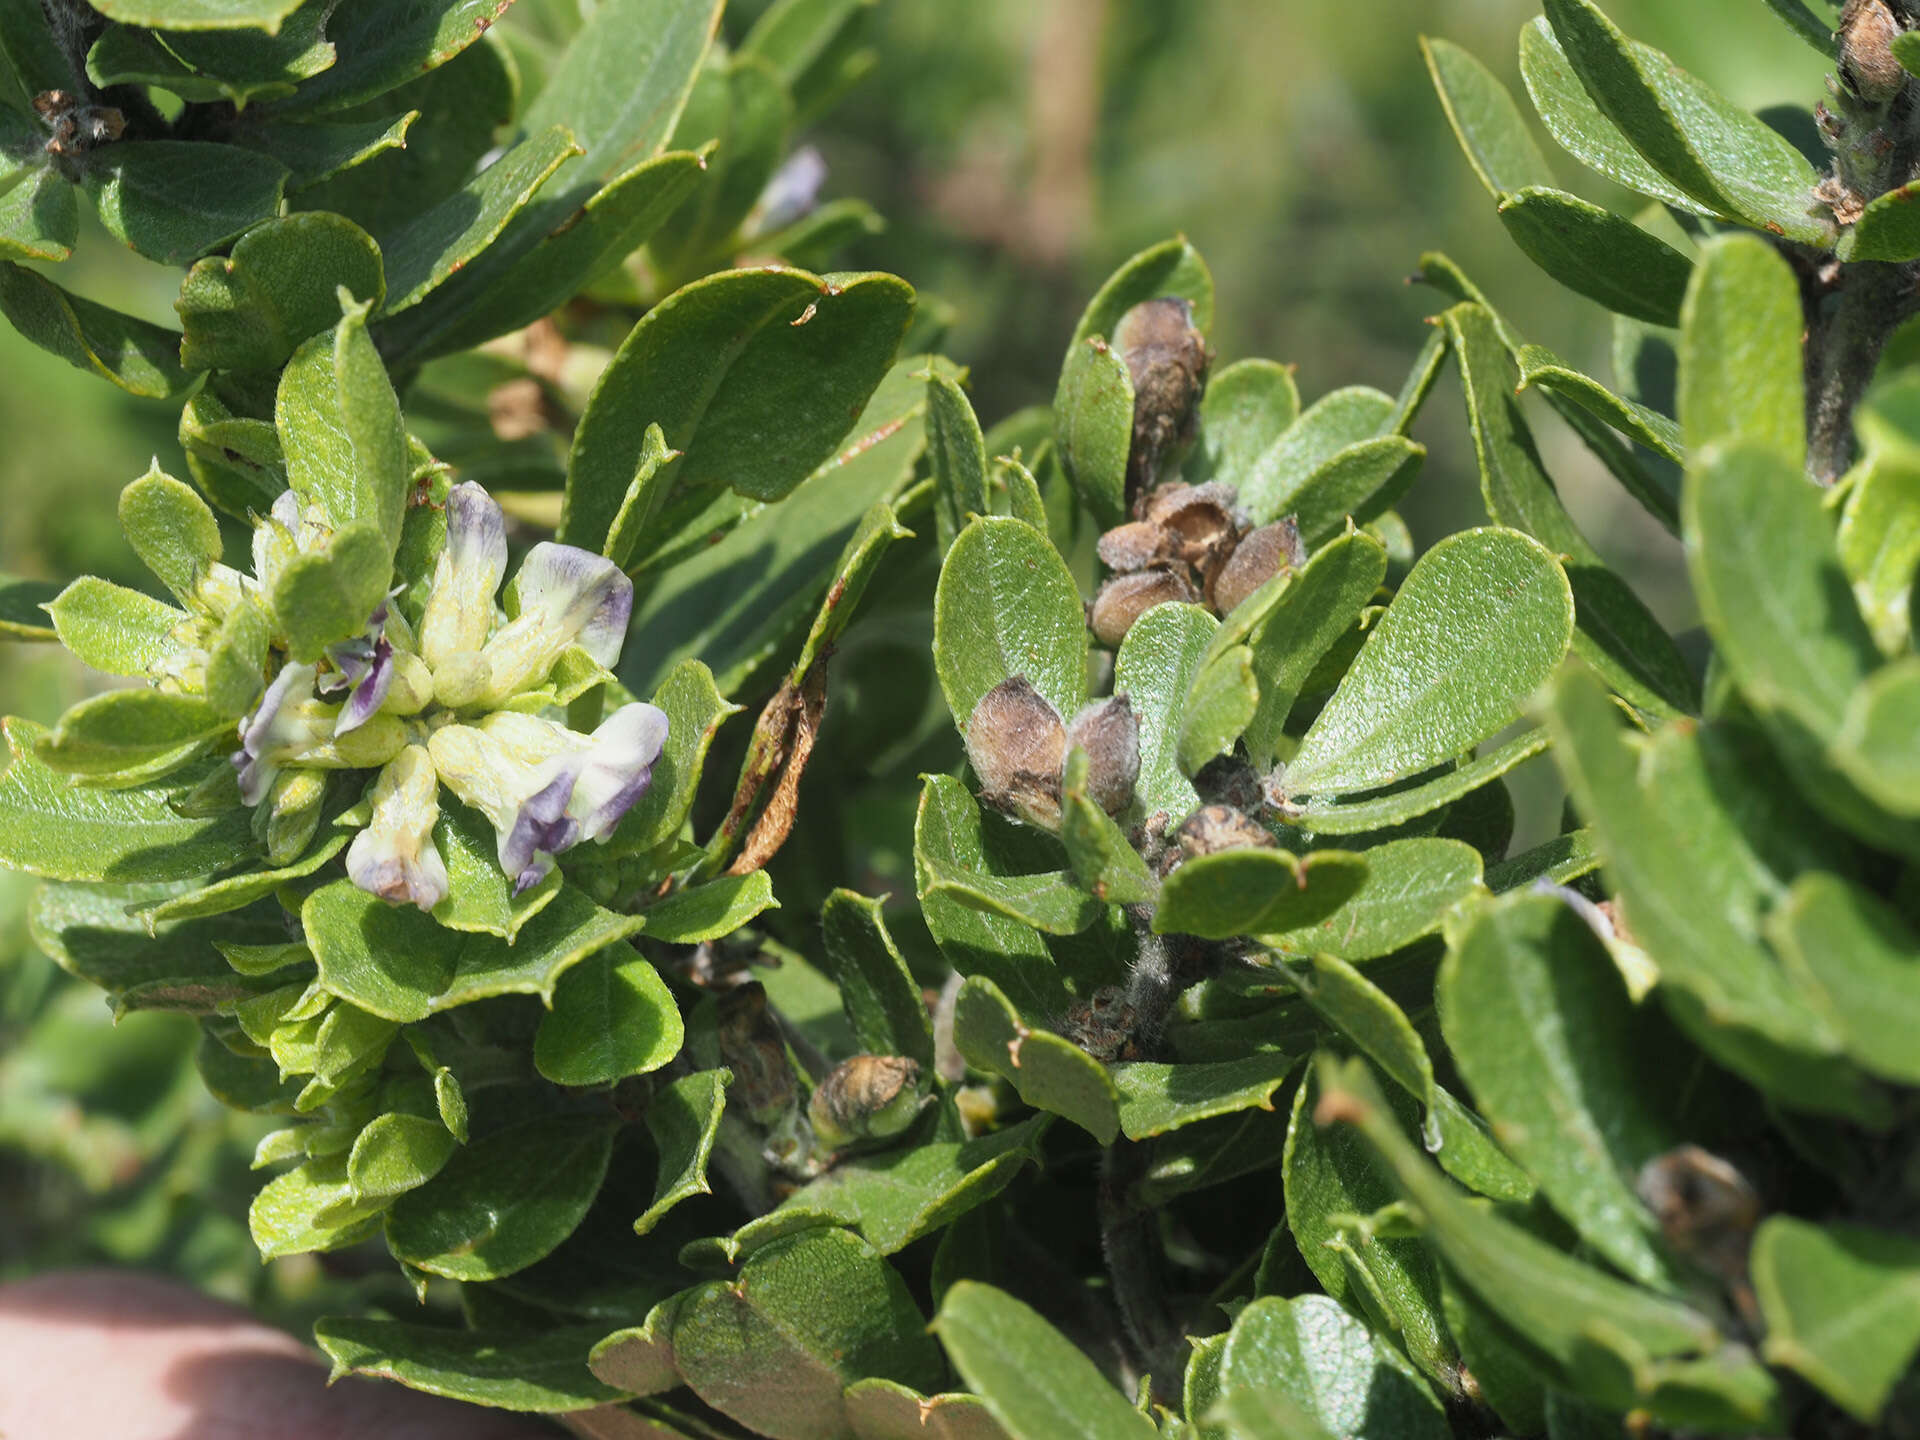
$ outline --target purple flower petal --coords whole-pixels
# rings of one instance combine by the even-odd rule
[[[493,600],[505,571],[507,552],[504,512],[483,487],[470,481],[451,488],[445,507],[447,527],[446,545],[437,563],[420,629],[421,652],[430,665],[438,665],[455,654],[477,650],[484,644],[493,620]]]
[[[286,664],[270,685],[252,715],[239,721],[240,748],[231,758],[237,770],[242,801],[249,806],[263,802],[279,768],[275,752],[305,733],[297,713],[299,705],[313,698],[314,666],[298,663]]]
[[[514,894],[518,895],[538,882],[552,867],[552,857],[573,846],[580,838],[580,824],[566,813],[577,773],[578,757],[566,756],[553,761],[557,771],[552,780],[523,800],[510,828],[498,834],[498,853],[503,872],[515,878]]]
[[[335,736],[347,733],[359,727],[379,711],[387,696],[394,677],[393,648],[383,635],[374,643],[372,658],[363,665],[335,726]]]
[[[670,728],[667,714],[651,704],[637,702],[619,708],[595,730],[569,802],[569,812],[579,820],[582,840],[603,840],[650,787],[653,767],[661,753]]]
[[[754,233],[765,234],[780,229],[811,213],[817,207],[820,191],[828,175],[828,167],[820,151],[811,144],[795,151],[784,161],[763,190],[755,205]]]
[[[567,644],[579,642],[598,663],[611,667],[618,659],[632,610],[633,584],[614,562],[592,552],[555,542],[541,542],[528,552],[516,581],[520,618],[537,622],[555,657]]]

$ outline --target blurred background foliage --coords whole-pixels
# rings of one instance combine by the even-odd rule
[[[975,404],[986,424],[1051,398],[1065,342],[1086,296],[1117,263],[1149,243],[1183,231],[1211,261],[1218,285],[1217,364],[1259,354],[1294,364],[1307,398],[1350,383],[1397,391],[1440,300],[1403,282],[1423,250],[1449,252],[1526,334],[1593,374],[1610,374],[1607,316],[1550,283],[1512,248],[1446,127],[1416,45],[1419,33],[1443,35],[1489,61],[1517,90],[1516,38],[1537,0],[966,0],[879,0],[875,73],[808,135],[830,166],[825,195],[867,198],[888,221],[844,262],[903,275],[952,316],[945,348],[971,370]],[[0,1216],[0,1277],[91,1259],[159,1264],[295,1323],[339,1283],[308,1256],[260,1269],[246,1235],[250,1123],[207,1096],[186,1061],[197,1032],[188,1018],[138,1013],[113,1026],[96,991],[67,981],[31,944],[24,917],[31,881],[0,874]],[[152,455],[182,474],[172,404],[134,400],[0,331],[0,570],[57,580],[90,570],[131,585],[152,584],[119,535],[114,500]],[[811,892],[836,882],[906,893],[914,773],[928,759],[894,738],[949,730],[916,726],[926,695],[901,693],[926,669],[926,638],[904,610],[927,605],[932,573],[882,575],[904,608],[891,617],[881,593],[837,668],[847,722],[870,735],[826,735],[823,756],[869,756],[855,777],[831,765],[808,775],[807,824],[845,835],[844,849],[784,855],[775,884]],[[1762,0],[1610,0],[1613,18],[1748,107],[1809,106],[1822,95],[1820,58],[1767,17]],[[1675,546],[1606,482],[1574,439],[1540,414],[1542,445],[1581,525],[1676,631],[1694,625]],[[1481,516],[1471,454],[1451,376],[1419,425],[1433,456],[1403,511],[1422,545]],[[63,269],[63,283],[122,309],[169,323],[179,273],[148,264],[97,234]],[[0,646],[0,696],[6,711],[50,722],[89,682],[56,647]],[[1562,179],[1602,203],[1629,204],[1568,161]],[[743,34],[764,0],[736,0],[726,29]],[[887,658],[916,650],[919,664],[900,669]],[[860,874],[834,873],[858,855]]]

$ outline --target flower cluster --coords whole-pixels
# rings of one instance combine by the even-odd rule
[[[431,911],[449,895],[449,873],[434,841],[441,785],[485,816],[496,831],[499,863],[519,894],[549,874],[556,855],[586,840],[603,840],[646,790],[667,734],[667,716],[653,705],[635,702],[617,709],[587,736],[539,713],[555,702],[547,680],[565,654],[575,647],[600,671],[617,662],[632,606],[632,584],[613,562],[575,547],[546,541],[531,548],[505,597],[505,614],[496,603],[508,560],[503,512],[482,487],[468,482],[452,487],[446,505],[447,533],[415,628],[391,599],[375,609],[365,633],[331,647],[315,665],[289,660],[239,727],[240,746],[232,756],[243,802],[275,817],[292,805],[309,805],[316,770],[377,768],[369,821],[348,849],[347,867],[354,884],[383,899]],[[262,585],[316,537],[290,491],[255,532],[256,578]]]

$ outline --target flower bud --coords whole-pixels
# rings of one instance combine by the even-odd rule
[[[1891,43],[1905,28],[1885,0],[1848,0],[1841,18],[1839,30],[1841,73],[1855,92],[1869,104],[1882,105],[1896,98],[1910,77],[1892,53]]]
[[[356,835],[347,855],[347,870],[356,886],[392,904],[410,904],[429,912],[449,894],[449,875],[431,835],[438,818],[438,778],[425,747],[410,744],[383,769],[372,792],[373,812],[370,823]]]
[[[468,650],[447,655],[432,671],[432,699],[448,710],[458,710],[478,705],[490,691],[491,667],[483,655]]]
[[[419,638],[421,655],[436,672],[455,654],[480,650],[493,624],[494,600],[506,568],[507,554],[504,512],[480,484],[465,481],[450,488],[445,509],[447,528],[445,547],[438,558],[422,616]]]
[[[1136,496],[1153,485],[1164,461],[1191,439],[1199,399],[1204,386],[1210,358],[1204,339],[1192,323],[1192,304],[1183,298],[1161,297],[1136,304],[1120,318],[1109,341],[1127,365],[1135,396],[1134,422],[1128,465],[1127,493]]]
[[[1228,615],[1257,590],[1278,574],[1298,568],[1305,559],[1296,521],[1290,516],[1280,522],[1257,529],[1242,537],[1225,562],[1208,583],[1208,597],[1211,607],[1221,616]]]
[[[1140,767],[1139,727],[1127,694],[1123,693],[1089,704],[1077,715],[1067,730],[1067,744],[1083,749],[1088,757],[1086,784],[1088,797],[1110,815],[1121,813],[1132,801]]]
[[[481,656],[489,668],[481,701],[499,704],[544,678],[567,647],[577,643],[599,664],[610,667],[617,663],[633,605],[633,582],[608,559],[577,547],[544,541],[530,549],[514,581],[512,597],[518,600],[518,614],[486,643]]]
[[[317,829],[328,786],[325,774],[309,769],[281,771],[270,787],[266,804],[255,811],[254,822],[256,833],[265,845],[269,863],[278,866],[290,864],[304,852]]]
[[[1116,649],[1139,616],[1158,604],[1170,602],[1192,602],[1197,598],[1193,586],[1184,573],[1167,566],[1156,566],[1136,573],[1115,576],[1106,582],[1096,596],[1090,618],[1091,627],[1102,644]]]
[[[968,758],[982,786],[983,800],[1043,828],[1057,828],[1059,821],[1059,778],[1067,746],[1066,728],[1054,707],[1021,675],[1002,682],[978,701],[965,729]]]
[[[917,1088],[921,1069],[913,1059],[898,1056],[862,1054],[839,1063],[820,1081],[811,1098],[807,1112],[817,1139],[827,1147],[837,1149],[863,1139],[887,1139],[904,1131],[920,1111],[922,1102]]]
[[[1101,536],[1097,546],[1099,558],[1114,573],[1131,573],[1174,558],[1174,539],[1164,528],[1150,521],[1135,521],[1113,528]]]
[[[1178,845],[1185,858],[1194,858],[1240,848],[1277,848],[1277,843],[1271,833],[1240,810],[1230,805],[1217,804],[1204,807],[1186,820],[1175,835]]]
[[[417,714],[433,700],[435,693],[435,678],[421,658],[414,654],[396,649],[392,656],[392,677],[382,708],[392,715],[405,716]]]

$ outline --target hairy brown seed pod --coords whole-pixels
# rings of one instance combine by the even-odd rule
[[[1887,104],[1902,91],[1909,77],[1892,53],[1891,43],[1905,28],[1886,0],[1847,0],[1838,31],[1841,73],[1849,85],[1863,100],[1876,105]]]
[[[1752,1234],[1762,1215],[1759,1200],[1746,1179],[1730,1163],[1695,1145],[1685,1145],[1658,1156],[1642,1168],[1637,1180],[1637,1191],[1659,1223],[1671,1248],[1727,1281],[1738,1281],[1745,1275]]]
[[[1014,676],[995,687],[978,701],[965,729],[968,758],[982,786],[983,801],[1047,829],[1059,825],[1059,778],[1067,747],[1066,726],[1053,706],[1022,676]]]
[[[1135,521],[1110,529],[1102,535],[1097,545],[1099,559],[1114,573],[1132,573],[1171,559],[1174,553],[1175,539],[1162,527],[1150,521]]]
[[[1208,583],[1208,604],[1221,616],[1229,614],[1258,589],[1283,571],[1295,570],[1305,560],[1297,524],[1292,516],[1281,521],[1258,529],[1242,537],[1230,556]]]
[[[1211,358],[1203,337],[1193,324],[1191,302],[1181,298],[1162,297],[1135,304],[1116,324],[1110,343],[1127,365],[1135,396],[1134,423],[1128,463],[1127,494],[1132,498],[1152,486],[1164,462],[1192,439],[1197,408]]]
[[[1088,755],[1087,796],[1110,815],[1123,811],[1132,800],[1140,766],[1139,726],[1125,692],[1090,704],[1077,715],[1067,730],[1068,745],[1081,747]]]
[[[1240,848],[1277,848],[1277,842],[1265,828],[1235,807],[1223,804],[1208,805],[1196,812],[1183,823],[1176,835],[1178,846],[1185,857],[1192,858]]]
[[[1198,486],[1179,484],[1164,486],[1149,495],[1142,507],[1144,519],[1163,528],[1172,536],[1175,553],[1190,564],[1202,565],[1232,548],[1239,531],[1234,514],[1238,493],[1231,487],[1214,481]]]
[[[1140,615],[1155,605],[1171,601],[1192,603],[1197,597],[1193,586],[1183,571],[1167,566],[1156,566],[1136,573],[1116,576],[1106,582],[1095,597],[1090,618],[1092,629],[1103,645],[1117,648]]]
[[[920,1068],[916,1061],[901,1056],[861,1054],[840,1062],[818,1084],[809,1102],[808,1115],[817,1139],[830,1148],[839,1148],[863,1139],[887,1139],[905,1130],[922,1107],[918,1087]]]

